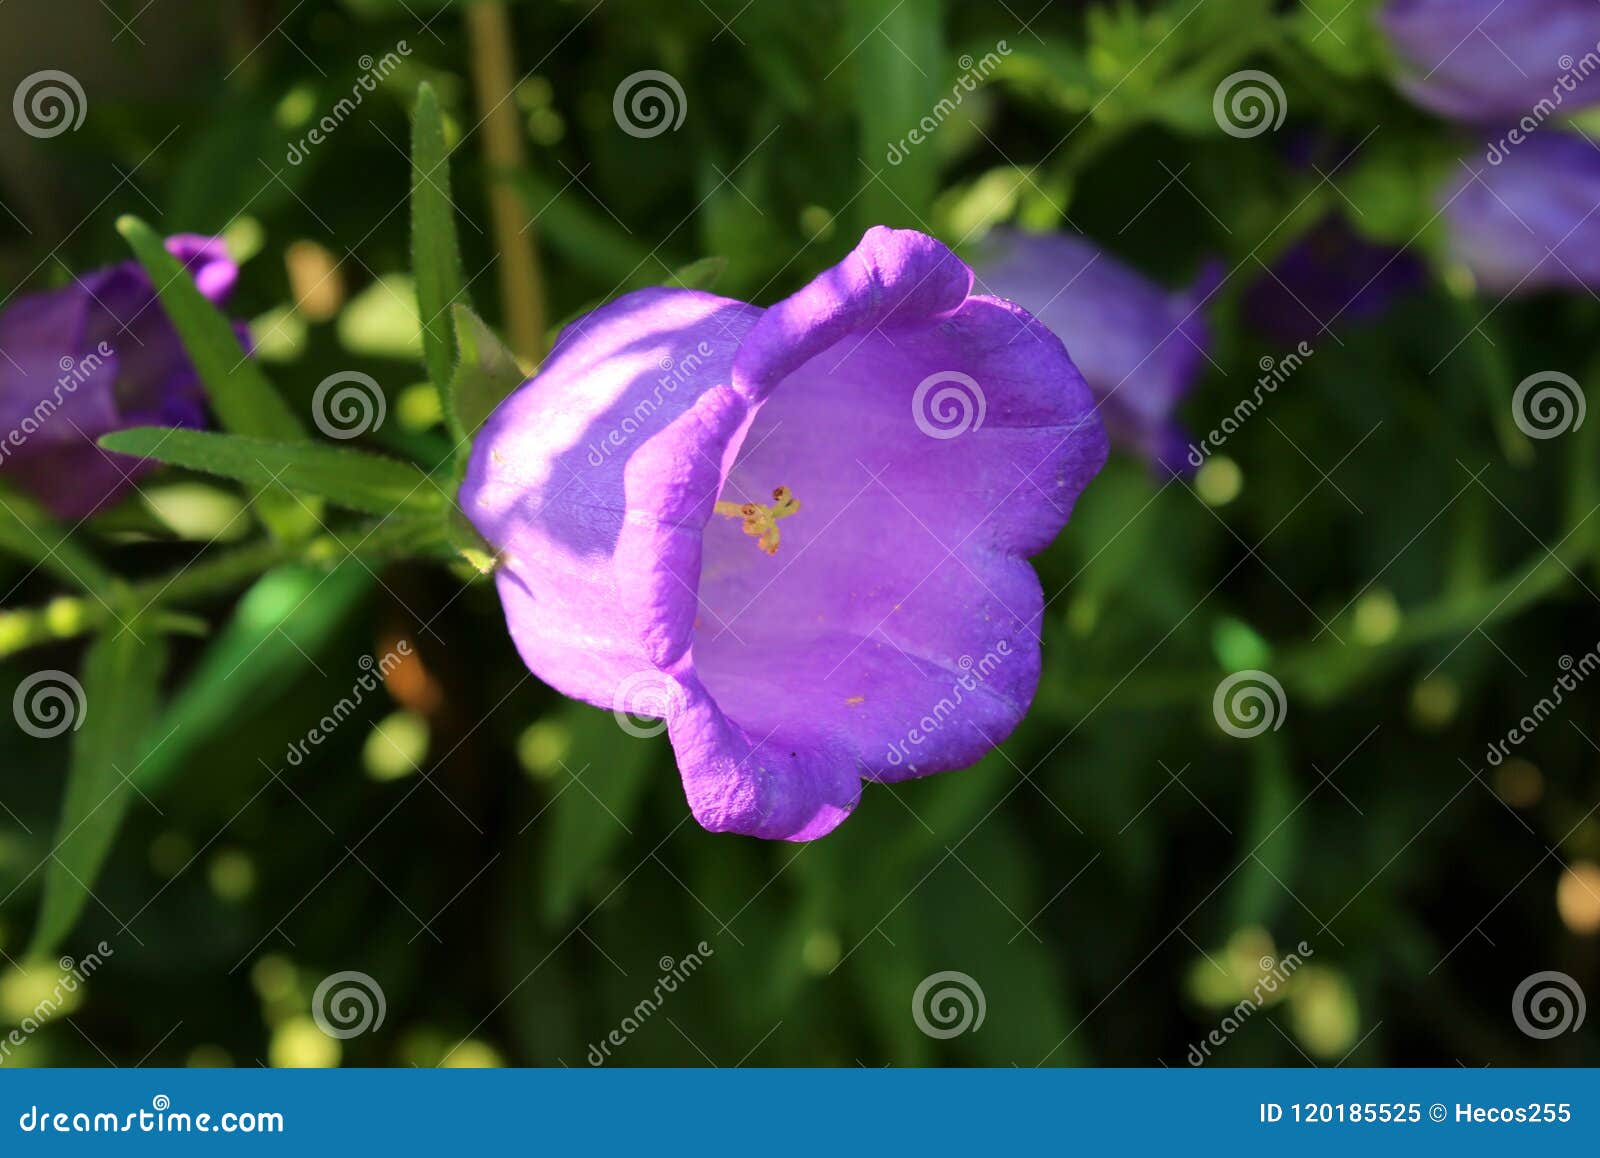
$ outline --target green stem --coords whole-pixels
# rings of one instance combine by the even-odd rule
[[[471,69],[481,115],[483,154],[490,175],[525,170],[526,155],[522,123],[514,96],[517,74],[512,55],[513,38],[507,8],[498,0],[485,0],[468,6],[465,14],[471,57]],[[518,193],[503,180],[492,180],[489,195],[505,326],[513,351],[530,367],[542,361],[546,319],[546,291],[537,248],[537,232],[532,222],[525,222]]]
[[[347,532],[329,532],[299,546],[270,539],[206,556],[169,575],[125,585],[115,603],[129,614],[146,615],[151,624],[164,630],[193,631],[197,621],[165,610],[173,605],[198,603],[234,590],[276,566],[291,562],[332,566],[351,556],[373,563],[413,557],[448,557],[454,554],[447,541],[448,527],[442,519],[428,518],[391,519]],[[43,607],[0,612],[0,659],[27,648],[84,636],[110,621],[114,612],[97,599],[63,595]]]

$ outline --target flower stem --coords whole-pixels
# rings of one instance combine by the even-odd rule
[[[512,33],[508,14],[502,0],[484,0],[466,7],[472,73],[482,120],[484,157],[488,168],[490,212],[498,260],[505,328],[513,351],[530,367],[542,360],[546,317],[546,294],[537,249],[537,237],[532,222],[523,223],[519,197],[508,176],[526,167],[526,150],[514,92],[516,81],[512,52]]]
[[[194,632],[196,620],[165,610],[176,604],[190,604],[229,593],[276,566],[293,562],[332,567],[353,556],[368,562],[388,562],[399,558],[450,555],[444,522],[435,518],[388,519],[364,528],[327,533],[299,546],[270,539],[205,556],[172,573],[124,586],[110,601],[120,612],[93,597],[60,596],[42,607],[0,612],[0,660],[23,649],[88,635],[112,620],[114,614],[148,616],[152,625],[162,629]]]

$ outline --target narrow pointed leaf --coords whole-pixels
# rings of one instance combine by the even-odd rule
[[[92,897],[92,883],[119,830],[133,792],[129,779],[138,763],[145,728],[155,712],[167,657],[166,644],[147,623],[137,623],[130,629],[113,628],[89,647],[82,672],[80,701],[63,809],[44,880],[41,910],[31,950],[40,956],[54,951]]]
[[[180,261],[168,252],[160,236],[140,219],[128,215],[118,220],[118,228],[154,283],[162,305],[198,372],[218,421],[230,433],[288,441],[305,436],[301,423],[255,362],[245,356],[231,322],[206,299]]]
[[[527,378],[511,353],[488,326],[467,307],[458,304],[453,310],[460,359],[451,382],[449,398],[456,411],[459,438],[470,439],[503,400]]]
[[[363,452],[310,442],[287,443],[175,428],[141,427],[103,436],[100,444],[111,450],[232,479],[258,488],[279,487],[315,494],[342,507],[385,516],[403,509],[415,511],[439,509],[442,495],[416,466]]]
[[[217,420],[223,429],[239,435],[286,441],[305,437],[301,422],[252,358],[246,357],[232,323],[207,300],[180,261],[168,252],[160,236],[137,217],[123,216],[116,225],[155,286],[161,305],[177,332],[185,350],[195,366]],[[316,529],[315,504],[307,507],[290,496],[278,493],[260,497],[257,513],[278,538],[293,541]]]
[[[424,83],[418,90],[412,135],[411,215],[414,275],[424,344],[424,356],[431,380],[442,393],[447,395],[456,358],[449,310],[454,301],[466,299],[452,203],[450,198],[448,158],[441,114],[432,87]],[[446,397],[446,413],[452,413]]]
[[[166,786],[191,754],[227,731],[241,714],[259,710],[264,700],[304,677],[309,667],[305,656],[318,654],[336,632],[346,624],[375,582],[371,569],[352,559],[332,570],[303,564],[288,564],[266,573],[241,597],[230,621],[209,644],[190,676],[146,735],[134,782],[150,794]]]

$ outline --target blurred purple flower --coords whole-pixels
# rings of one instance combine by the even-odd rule
[[[627,730],[648,734],[632,717],[665,719],[692,812],[706,829],[801,841],[827,834],[856,807],[862,778],[887,782],[971,765],[1020,722],[1037,686],[1044,598],[1027,557],[1049,545],[1107,453],[1091,395],[1058,340],[1018,307],[971,293],[972,272],[943,245],[919,233],[873,228],[845,260],[768,310],[691,290],[651,289],[628,294],[570,325],[537,376],[502,404],[477,438],[460,501],[499,555],[497,583],[512,637],[529,669],[563,693],[614,710]]]
[[[1174,420],[1175,409],[1203,372],[1211,335],[1200,309],[1220,281],[1220,268],[1209,264],[1191,288],[1176,293],[1166,290],[1075,233],[1031,234],[1000,228],[988,234],[973,264],[979,284],[986,292],[1018,302],[1058,335],[1091,388],[1112,439],[1162,469],[1189,474],[1186,433]]]
[[[1581,67],[1600,47],[1600,5],[1593,0],[1388,0],[1378,19],[1402,61],[1401,88],[1420,105],[1452,119],[1481,122],[1530,116],[1543,120],[1559,108],[1569,111],[1600,102],[1600,83]]]
[[[1377,319],[1399,298],[1424,284],[1425,266],[1417,257],[1395,248],[1370,242],[1354,234],[1341,217],[1332,215],[1287,249],[1247,291],[1242,305],[1250,325],[1285,345],[1315,341],[1327,327]]]
[[[29,492],[56,515],[73,521],[87,517],[124,491],[146,467],[137,460],[108,453],[95,444],[100,435],[138,425],[201,427],[205,419],[204,395],[196,374],[142,267],[132,261],[78,275],[69,286],[16,298],[0,315],[0,478]],[[203,294],[219,304],[233,288],[238,272],[219,239],[179,234],[167,240],[167,249],[187,265]]]
[[[1545,289],[1600,288],[1600,151],[1581,136],[1551,132],[1532,137],[1506,155],[1499,165],[1476,164],[1440,192],[1451,253],[1471,271],[1482,289],[1499,295]]]

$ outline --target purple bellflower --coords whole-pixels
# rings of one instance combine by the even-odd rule
[[[465,512],[498,552],[497,584],[512,638],[531,671],[561,692],[620,713],[665,719],[692,813],[706,829],[801,841],[827,834],[857,806],[862,780],[893,781],[971,765],[1009,734],[1025,713],[1038,684],[1044,598],[1028,557],[1050,544],[1107,453],[1090,392],[1058,339],[1016,305],[972,293],[973,273],[942,244],[920,233],[874,227],[846,259],[770,309],[680,288],[628,293],[567,327],[539,373],[504,402],[478,435],[460,497]]]
[[[1600,46],[1600,6],[1592,0],[1388,0],[1377,18],[1401,61],[1400,87],[1417,103],[1448,118],[1472,122],[1494,122],[1527,116],[1542,121],[1559,109],[1568,113],[1600,101],[1600,90],[1588,83],[1579,63]]]
[[[75,277],[69,286],[16,298],[0,315],[0,479],[26,490],[59,517],[72,520],[88,517],[127,489],[146,466],[135,459],[110,454],[95,445],[100,436],[122,428],[143,425],[199,427],[205,422],[204,394],[196,372],[159,303],[152,282],[136,262],[125,262]],[[167,240],[167,249],[187,266],[205,297],[219,304],[233,288],[238,272],[219,239],[180,234]]]
[[[1548,289],[1600,288],[1600,153],[1582,136],[1551,131],[1529,138],[1495,165],[1472,164],[1473,172],[1464,171],[1440,192],[1450,254],[1470,269],[1482,291],[1502,295]]]
[[[1020,303],[1061,338],[1094,394],[1112,440],[1146,459],[1162,473],[1192,471],[1186,460],[1187,436],[1174,419],[1174,411],[1204,370],[1211,335],[1200,309],[1220,281],[1219,270],[1210,264],[1190,289],[1171,293],[1075,233],[1031,234],[997,228],[986,237],[973,264],[979,284],[986,292]]]

